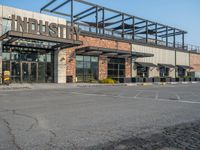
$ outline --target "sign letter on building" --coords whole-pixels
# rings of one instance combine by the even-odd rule
[[[16,31],[26,33],[43,35],[52,37],[57,38],[74,39],[74,35],[76,36],[76,40],[78,40],[79,39],[80,31],[77,26],[68,26],[66,22],[66,25],[65,25],[53,23],[49,23],[48,21],[36,20],[37,19],[23,17],[23,19],[19,16],[12,15],[12,22],[11,27],[13,31]]]

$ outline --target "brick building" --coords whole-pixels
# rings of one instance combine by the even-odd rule
[[[0,39],[1,43],[0,52],[0,74],[8,70],[11,72],[12,82],[34,82],[43,83],[54,82],[58,83],[77,82],[97,82],[103,79],[112,78],[120,82],[165,82],[193,80],[199,80],[198,72],[200,72],[200,59],[199,47],[192,48],[187,45],[184,40],[186,32],[182,30],[137,17],[128,14],[90,3],[85,1],[71,0],[54,7],[54,0],[41,8],[41,12],[50,13],[48,14],[33,12],[10,7],[1,5],[0,8]],[[70,4],[70,15],[64,12],[60,12],[59,8]],[[88,9],[75,7],[75,3],[88,6]],[[64,19],[63,16],[68,17],[68,19]],[[108,13],[110,17],[106,17]]]

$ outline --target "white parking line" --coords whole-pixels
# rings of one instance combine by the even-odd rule
[[[181,99],[179,95],[175,94],[175,95],[179,101]]]
[[[140,94],[143,94],[141,93],[145,91],[141,91],[137,93],[133,98],[137,98]]]
[[[110,97],[117,98],[131,99],[135,99],[138,100],[136,99],[147,100],[151,100],[163,102],[170,102],[181,103],[196,104],[200,104],[200,102],[194,101],[177,100],[163,99],[146,98],[138,97],[135,98],[135,97],[118,96],[107,95],[103,94],[91,94],[87,93],[73,92],[69,92],[69,93],[81,95],[94,96]],[[139,93],[136,94],[139,95]]]

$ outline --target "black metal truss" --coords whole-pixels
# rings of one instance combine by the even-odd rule
[[[184,48],[184,41],[185,35],[187,32],[179,29],[148,20],[135,16],[115,10],[97,5],[83,0],[67,0],[51,9],[48,8],[60,0],[51,0],[51,1],[41,8],[40,12],[45,12],[52,13],[66,17],[70,17],[71,24],[80,24],[83,22],[87,24],[89,26],[95,27],[96,29],[96,34],[105,34],[105,30],[106,30],[112,31],[114,37],[114,32],[119,33],[120,33],[122,39],[125,39],[125,35],[132,35],[132,40],[135,41],[137,37],[142,36],[146,42],[147,44],[150,37],[150,36],[154,36],[155,44],[158,44],[158,40],[165,38],[166,44],[167,47],[168,43],[169,37],[173,37],[173,47],[175,47],[176,43],[176,37],[182,35],[182,45]],[[88,6],[89,7],[84,10],[82,10],[82,11],[75,14],[74,11],[74,3],[80,3]],[[59,12],[58,9],[70,3],[71,5],[71,11],[69,14],[63,11]],[[93,15],[95,21],[91,22],[91,18],[88,17]],[[107,14],[113,14],[113,15],[106,18]],[[98,29],[100,29],[104,32],[99,32],[101,31]]]

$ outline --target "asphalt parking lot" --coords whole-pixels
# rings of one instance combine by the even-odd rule
[[[129,86],[131,87],[123,86],[81,87],[77,88],[59,89],[44,89],[30,90],[32,89],[4,90],[0,90],[0,150],[64,150],[73,149],[94,150],[99,149],[109,150],[113,149],[120,150],[126,150],[130,149],[141,150],[185,150],[200,150],[200,84],[196,84],[167,85],[163,86],[156,85],[152,86]]]

